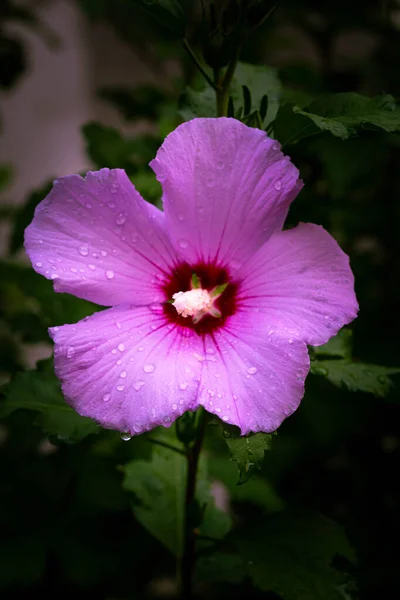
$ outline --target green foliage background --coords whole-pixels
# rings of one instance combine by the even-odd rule
[[[215,95],[187,53],[187,40],[208,74],[227,65],[239,41],[242,49],[230,91],[229,114],[276,137],[300,170],[306,185],[291,209],[288,226],[307,220],[325,226],[350,256],[361,310],[357,321],[324,346],[309,350],[312,361],[305,397],[297,413],[283,424],[277,435],[240,438],[236,430],[214,419],[208,428],[191,519],[198,540],[194,590],[197,598],[264,598],[272,600],[346,600],[400,597],[398,540],[400,533],[398,476],[400,461],[399,382],[400,224],[400,75],[400,32],[396,2],[301,1],[235,0],[199,3],[189,0],[76,0],[90,27],[101,21],[154,65],[174,59],[180,75],[167,75],[168,87],[99,88],[98,98],[116,108],[127,123],[146,122],[148,134],[131,136],[100,122],[86,122],[81,131],[93,167],[123,167],[144,197],[160,207],[161,189],[148,165],[165,136],[185,119],[216,114]],[[124,442],[118,432],[102,431],[90,420],[79,417],[65,403],[50,360],[40,361],[35,369],[27,370],[26,351],[48,340],[47,326],[82,319],[99,307],[53,291],[52,285],[21,261],[23,234],[38,203],[49,191],[52,182],[45,182],[16,210],[5,203],[0,216],[10,227],[9,252],[0,262],[0,368],[2,384],[0,406],[0,594],[2,598],[95,598],[109,600],[175,597],[175,557],[182,553],[183,502],[185,469],[183,436],[164,428]],[[29,51],[15,35],[7,33],[0,41],[0,87],[8,94],[29,65]],[[23,22],[57,50],[57,32],[48,31],[33,11],[6,0],[0,11],[4,22]],[[345,61],[337,61],[338,43],[347,32],[361,32],[376,42],[368,58],[353,58],[351,45]],[[13,174],[11,164],[0,165],[0,186],[5,195]],[[300,32],[303,46],[312,45],[312,59],[293,50]]]

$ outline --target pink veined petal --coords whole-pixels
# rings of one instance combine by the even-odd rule
[[[257,327],[255,320],[246,314],[232,316],[226,329],[219,330],[212,336],[205,338],[205,347],[199,399],[200,404],[226,422],[238,426],[241,430],[242,436],[251,432],[271,432],[276,430],[284,420],[296,410],[304,394],[304,382],[309,369],[309,358],[306,344],[302,341],[285,339],[276,334],[268,335]]]
[[[168,326],[162,313],[154,312],[150,308],[125,306],[104,310],[76,324],[50,328],[50,333],[55,343],[55,371],[62,383],[62,390],[67,401],[79,414],[92,418],[106,428],[114,429],[134,435],[161,425],[168,426],[185,411],[197,409],[197,396],[201,367],[201,340],[192,330],[185,330],[187,334],[182,334],[182,330]]]
[[[53,281],[55,291],[69,293],[105,306],[123,303],[134,303],[139,305],[166,300],[160,288],[174,261],[175,254],[165,233],[163,213],[143,200],[122,169],[103,169],[97,172],[89,172],[84,179],[78,175],[63,177],[55,181],[52,191],[37,207],[34,218],[25,233],[25,248],[35,270]]]
[[[320,345],[325,343],[343,327],[357,317],[358,305],[354,289],[354,279],[349,263],[349,259],[329,233],[319,226],[311,224],[302,223],[294,229],[275,233],[269,240],[248,262],[242,272],[243,280],[239,293],[240,311],[245,311],[268,324],[268,329],[277,331],[289,338],[299,338],[312,345]]]
[[[234,119],[226,118],[210,119],[193,119],[181,125],[166,138],[155,159],[150,163],[163,187],[163,200],[168,230],[175,245],[189,262],[208,261],[231,266],[232,271],[237,268],[269,238],[273,231],[282,227],[290,204],[302,187],[297,168],[284,157],[277,142],[268,138],[264,132],[247,126]]]

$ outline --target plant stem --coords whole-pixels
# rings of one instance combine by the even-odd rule
[[[211,78],[205,70],[194,52],[185,37],[182,42],[184,48],[189,55],[196,66],[211,87],[215,89],[215,85]]]
[[[187,467],[184,524],[184,544],[180,567],[180,594],[181,600],[190,600],[192,592],[192,580],[195,563],[195,548],[196,540],[191,521],[191,511],[195,498],[196,485],[199,460],[205,431],[206,421],[206,413],[204,409],[200,407],[199,414],[197,432],[193,445],[187,448]]]
[[[238,59],[238,52],[228,65],[227,69],[220,83],[216,83],[215,87],[216,93],[216,99],[217,117],[226,116],[228,111],[228,107],[230,87],[232,82],[233,77],[236,67]]]
[[[186,456],[186,452],[183,450],[173,445],[166,442],[149,437],[146,440],[153,444],[158,445],[185,456]]]

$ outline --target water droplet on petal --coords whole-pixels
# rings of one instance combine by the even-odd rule
[[[95,270],[96,268],[97,267],[93,264],[89,264],[88,267],[90,270]]]
[[[122,371],[120,374],[120,378],[126,378],[127,374],[127,373],[126,371]]]
[[[101,256],[105,257],[107,256],[107,252],[104,250],[103,250],[100,252]]]
[[[123,385],[118,385],[117,384],[116,389],[121,392],[122,391],[124,390],[125,386]]]
[[[120,343],[118,346],[118,350],[121,352],[123,352],[125,350],[125,346],[124,343]]]
[[[277,191],[281,190],[282,185],[280,181],[277,181],[274,185],[274,186]]]
[[[189,244],[187,240],[182,239],[178,241],[178,244],[179,248],[183,249],[187,249]]]
[[[118,225],[122,225],[124,224],[126,220],[126,216],[122,213],[121,213],[117,216],[116,221],[116,222]]]
[[[132,437],[130,433],[128,432],[122,432],[120,435],[122,441],[129,441],[131,438]]]
[[[107,394],[104,394],[102,398],[103,402],[108,402],[111,398],[111,394],[109,393],[105,393]]]
[[[72,346],[68,346],[66,354],[67,358],[72,358],[75,354],[75,350]]]
[[[144,347],[142,346],[140,346],[136,349],[140,352],[144,351]]]
[[[145,384],[145,382],[141,380],[137,380],[133,385],[134,389],[137,391],[139,391]]]
[[[107,279],[111,280],[112,279],[113,279],[115,274],[114,273],[112,270],[107,270],[105,274]]]
[[[41,262],[36,262],[35,265],[40,268],[41,267],[43,266]]]
[[[172,408],[173,410],[177,410],[178,406],[175,402],[173,405],[172,403]]]
[[[179,384],[180,389],[184,391],[185,390],[187,389],[188,385],[188,383],[187,382],[183,382]]]
[[[256,372],[257,374],[257,368],[255,367],[250,367],[248,368],[247,369],[247,373],[251,375],[255,374]]]
[[[145,373],[153,373],[155,370],[155,365],[151,363],[144,365],[143,369]]]
[[[229,416],[225,415],[222,417],[222,420],[226,422],[229,421]]]
[[[81,245],[78,250],[80,255],[85,256],[87,256],[89,253],[89,249],[87,245]]]

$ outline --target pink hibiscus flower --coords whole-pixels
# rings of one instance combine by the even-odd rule
[[[182,124],[166,138],[151,165],[163,187],[164,213],[143,200],[122,169],[102,169],[82,177],[75,175],[59,178],[47,198],[39,204],[25,238],[26,250],[36,271],[54,281],[54,288],[105,306],[114,306],[74,324],[49,329],[55,344],[55,369],[66,399],[80,414],[94,419],[104,427],[136,434],[160,425],[169,426],[178,416],[201,405],[228,423],[239,426],[241,433],[274,431],[297,408],[304,393],[304,381],[309,369],[308,345],[323,345],[345,324],[355,319],[358,308],[349,260],[332,237],[320,226],[302,223],[294,229],[281,231],[290,205],[302,186],[297,168],[281,153],[279,144],[259,130],[247,127],[233,118],[198,119]]]

